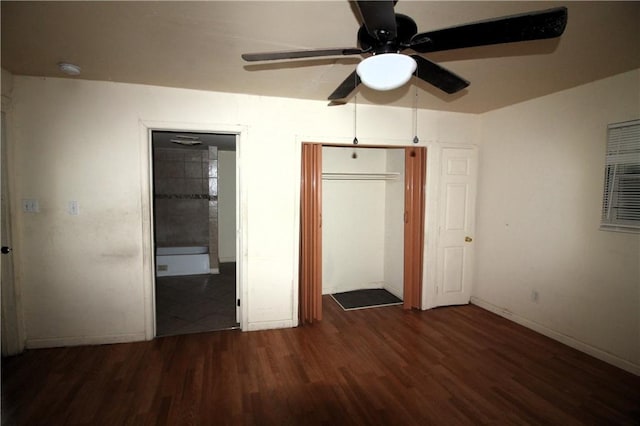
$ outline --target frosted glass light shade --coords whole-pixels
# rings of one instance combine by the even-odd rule
[[[383,91],[395,89],[407,83],[411,77],[415,70],[417,65],[414,59],[406,55],[394,53],[385,53],[371,56],[361,61],[357,66],[356,71],[363,84],[375,90]]]
[[[74,76],[79,75],[81,71],[80,67],[74,64],[61,62],[62,63],[58,63],[58,66],[60,70],[64,73],[68,75]]]

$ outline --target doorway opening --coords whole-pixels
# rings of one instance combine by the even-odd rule
[[[236,191],[236,134],[205,133],[152,130],[151,135],[152,142],[153,234],[155,265],[155,306],[156,336],[163,336],[239,328],[238,293],[238,275],[236,269]]]
[[[363,299],[368,299],[383,290],[399,299],[405,309],[421,308],[426,166],[426,147],[363,147],[327,146],[304,143],[302,151],[300,297],[300,323],[309,323],[322,319],[322,296],[349,293],[349,297],[362,295]]]

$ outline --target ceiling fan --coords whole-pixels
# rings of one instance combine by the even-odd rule
[[[327,99],[335,101],[347,98],[361,82],[377,90],[389,90],[405,84],[414,73],[419,78],[449,94],[453,94],[467,87],[470,82],[420,55],[425,53],[496,44],[554,38],[563,34],[567,21],[567,8],[563,7],[495,18],[418,34],[416,22],[408,16],[394,12],[394,6],[397,0],[354,1],[364,21],[357,34],[359,48],[314,49],[242,54],[244,61],[260,61],[322,57],[327,56],[372,54],[358,64],[357,69],[348,76]],[[404,75],[394,82],[386,81],[397,67],[403,68]],[[399,53],[407,49],[418,53],[409,55]],[[371,81],[373,77],[381,80]],[[369,72],[375,72],[370,78]]]

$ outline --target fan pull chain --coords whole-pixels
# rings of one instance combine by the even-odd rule
[[[353,130],[354,135],[353,144],[358,144],[357,133],[357,95],[355,95],[354,98],[354,132]]]
[[[357,133],[357,93],[354,97],[354,126],[353,133],[354,135],[353,144],[356,145],[358,144]],[[352,155],[352,159],[356,159],[357,158],[357,154],[355,148],[356,147],[354,147]]]
[[[419,143],[419,139],[417,135],[417,131],[418,121],[417,117],[418,95],[418,90],[416,86],[413,107],[413,134],[414,132],[413,143],[415,144]]]

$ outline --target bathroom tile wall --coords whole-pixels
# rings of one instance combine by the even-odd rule
[[[207,174],[208,178],[207,182],[208,186],[208,211],[209,235],[209,258],[211,271],[217,273],[219,269],[218,227],[218,147],[210,146],[208,150],[208,160]]]
[[[210,167],[209,149],[182,148],[154,148],[155,237],[157,246],[162,247],[191,246],[209,246],[210,238],[209,214],[210,202]],[[217,180],[217,155],[214,160]]]

